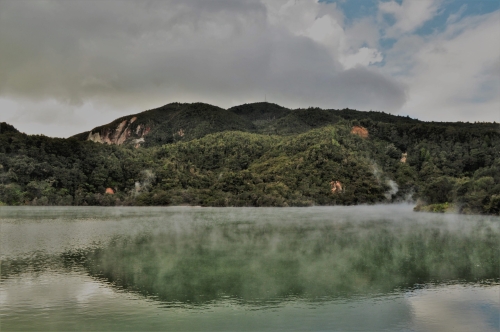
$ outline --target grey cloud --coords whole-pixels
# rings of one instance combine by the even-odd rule
[[[80,105],[87,102],[115,107],[136,107],[137,111],[175,101],[205,101],[229,108],[236,102],[251,102],[267,94],[270,99],[290,107],[315,106],[338,108],[349,107],[395,111],[405,103],[404,89],[395,81],[373,70],[356,68],[345,71],[324,47],[308,38],[294,35],[285,29],[269,24],[265,6],[258,0],[239,1],[227,0],[201,1],[187,0],[156,1],[42,1],[0,0],[0,97],[33,100],[55,99],[69,105]]]
[[[338,81],[342,83],[339,87],[341,95],[345,96],[345,103],[351,102],[354,108],[364,108],[371,105],[372,108],[380,111],[394,111],[399,109],[403,105],[406,100],[406,94],[405,87],[401,84],[396,83],[394,80],[375,71],[364,67],[359,66],[355,68],[350,69],[340,74]]]
[[[24,122],[28,123],[33,122],[41,124],[50,124],[56,122],[62,124],[71,124],[75,120],[73,113],[63,109],[51,108],[36,108],[36,112],[33,112],[34,107],[27,108],[22,108],[18,110],[14,116],[9,119],[17,122]]]

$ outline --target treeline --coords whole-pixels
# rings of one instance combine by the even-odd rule
[[[245,119],[243,110],[231,109],[239,118],[235,126],[243,127],[242,117],[249,131],[228,131],[232,126],[230,119],[223,122],[224,131],[147,148],[99,144],[74,138],[64,139],[25,135],[2,123],[0,135],[0,204],[15,205],[171,205],[234,206],[286,206],[374,204],[384,202],[417,201],[420,210],[437,211],[452,209],[465,213],[500,214],[500,132],[497,124],[428,123],[378,112],[361,112],[345,110],[335,113],[317,109],[296,110],[290,113],[276,105],[272,108],[264,104],[252,105],[253,111]],[[350,132],[354,126],[366,128],[369,136],[364,138]],[[331,181],[338,181],[342,188],[333,192]],[[216,118],[206,117],[205,121],[220,121]],[[286,114],[277,119],[272,114]],[[105,194],[109,187],[115,194]]]
[[[401,189],[414,192],[413,197],[419,200],[420,209],[430,211],[442,211],[448,209],[464,213],[477,213],[500,214],[500,125],[490,123],[481,124],[459,123],[432,123],[400,124],[396,125],[368,120],[360,120],[360,124],[367,127],[372,135],[384,142],[391,142],[386,147],[386,158],[391,155],[395,156],[403,151],[407,153],[407,175],[403,176],[388,164],[384,164],[384,170],[393,175]],[[381,164],[385,162],[379,159]]]
[[[383,201],[388,187],[385,180],[374,175],[371,162],[364,153],[355,153],[346,146],[367,144],[362,138],[348,134],[348,128],[327,127],[296,136],[273,136],[239,132],[226,132],[208,135],[201,139],[145,149],[78,141],[74,139],[55,139],[42,136],[30,136],[22,134],[0,135],[0,199],[4,204],[80,205],[107,205],[124,204],[157,205],[184,204],[214,206],[282,206],[293,205],[373,203]],[[334,195],[330,193],[332,178],[345,184],[343,192]],[[105,194],[106,188],[113,188],[114,195]]]
[[[5,133],[0,135],[0,202],[9,205],[22,205],[26,204],[41,205],[109,205],[122,204],[128,197],[128,188],[132,188],[141,170],[145,168],[150,158],[142,157],[148,154],[149,150],[135,150],[89,142],[84,142],[73,139],[63,139],[51,138],[41,135],[27,135],[19,133]],[[117,195],[104,195],[106,187],[115,188]]]
[[[157,171],[157,182],[154,189],[137,197],[138,204],[184,204],[218,206],[290,206],[375,203],[385,200],[384,193],[389,189],[383,177],[377,178],[372,169],[371,162],[363,153],[356,153],[345,144],[365,144],[359,136],[350,135],[345,127],[326,127],[295,136],[271,136],[239,132],[228,132],[209,135],[201,139],[162,147],[156,154],[162,168]],[[337,180],[344,184],[342,192],[331,193],[331,180]]]

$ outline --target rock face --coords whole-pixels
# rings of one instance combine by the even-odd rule
[[[343,192],[343,188],[341,182],[339,181],[332,181],[330,182],[331,188],[331,192],[334,193],[339,193]]]
[[[141,145],[141,144],[145,142],[145,140],[142,136],[141,138],[133,140],[134,146],[135,148],[139,148]]]
[[[132,135],[136,137],[134,140],[135,146],[138,147],[145,141],[143,137],[149,133],[150,128],[142,125],[138,125],[134,131],[130,126],[138,119],[135,116],[131,118],[123,120],[118,124],[114,130],[110,128],[106,128],[100,131],[95,132],[91,131],[89,133],[87,139],[91,141],[101,143],[121,145],[125,143]]]
[[[352,134],[358,135],[363,138],[368,138],[369,134],[368,130],[366,128],[359,126],[353,126],[351,131],[351,135]]]
[[[249,131],[253,129],[255,125],[230,111],[204,103],[171,103],[158,108],[119,118],[110,123],[95,128],[89,131],[78,134],[71,137],[80,140],[89,140],[100,143],[121,145],[130,144],[137,147],[142,146],[162,145],[179,141],[200,138],[211,133],[232,130]]]

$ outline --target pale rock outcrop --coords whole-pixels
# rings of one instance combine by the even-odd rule
[[[122,134],[123,129],[127,123],[127,120],[122,121],[119,125],[118,125],[116,129],[115,128],[116,134],[114,135],[120,135],[121,132]]]
[[[145,140],[142,136],[141,138],[133,140],[133,143],[137,144],[144,143],[145,141]]]
[[[100,132],[95,133],[91,131],[88,136],[87,140],[96,142],[101,143],[121,145],[125,143],[132,135],[132,131],[131,124],[137,120],[137,117],[133,116],[130,120],[124,120],[118,124],[118,125],[114,130],[110,129],[105,129]],[[143,137],[149,133],[151,127],[145,127],[142,125],[138,125],[135,130],[135,136],[138,136],[143,140],[133,141],[137,148],[142,143],[144,143],[144,139]]]
[[[92,131],[91,130],[87,139],[88,140],[95,142],[102,143],[104,142],[102,140],[99,133],[92,133]]]
[[[139,148],[141,144],[145,142],[145,140],[142,136],[141,138],[133,140],[133,141],[135,148]]]

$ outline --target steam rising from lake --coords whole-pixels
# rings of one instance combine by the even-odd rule
[[[1,208],[0,213],[1,276],[3,285],[10,280],[23,279],[25,275],[55,275],[78,273],[92,278],[93,283],[83,288],[104,296],[122,291],[162,303],[164,308],[211,308],[218,303],[231,301],[232,305],[258,309],[281,306],[298,301],[324,304],[339,300],[354,301],[359,298],[413,292],[417,289],[437,286],[478,284],[498,292],[500,221],[499,217],[416,213],[407,205],[381,205],[376,206],[292,208],[202,208],[182,207],[160,208]],[[420,296],[410,301],[414,309],[425,313],[426,303]],[[0,289],[5,299],[21,293],[12,285]],[[79,291],[77,299],[90,299],[83,291]],[[423,330],[437,329],[422,321]]]

